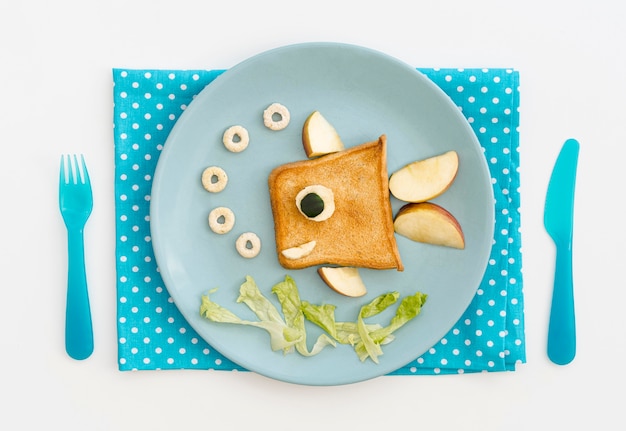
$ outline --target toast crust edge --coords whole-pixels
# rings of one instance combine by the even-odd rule
[[[388,180],[387,161],[387,146],[386,135],[382,134],[377,140],[358,145],[339,152],[330,154],[311,160],[306,159],[285,164],[277,167],[272,170],[268,178],[268,184],[270,188],[270,198],[275,226],[276,244],[276,251],[279,262],[285,269],[301,269],[322,264],[329,264],[345,266],[354,266],[373,269],[395,269],[402,272],[404,268],[396,241]],[[322,258],[308,259],[304,258],[293,260],[285,258],[282,254],[279,245],[279,236],[286,234],[280,230],[280,216],[277,212],[280,198],[277,193],[272,193],[277,180],[283,172],[299,168],[300,166],[313,167],[319,164],[332,163],[335,159],[345,157],[347,153],[371,150],[375,146],[380,146],[379,166],[376,167],[380,177],[378,182],[380,189],[376,195],[380,197],[379,204],[383,212],[383,229],[385,233],[387,243],[380,248],[384,248],[385,259],[372,258],[369,263],[361,259],[358,263],[352,258],[336,258],[331,261]]]

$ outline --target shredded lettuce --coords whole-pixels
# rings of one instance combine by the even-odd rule
[[[272,293],[277,297],[282,313],[261,292],[252,277],[246,275],[246,280],[241,286],[237,302],[246,304],[257,316],[258,321],[243,320],[232,312],[209,299],[215,288],[202,297],[200,315],[214,322],[247,325],[264,329],[269,333],[271,349],[275,351],[281,350],[286,354],[296,351],[303,356],[312,356],[318,354],[327,346],[334,346],[338,343],[352,346],[362,362],[369,358],[377,364],[379,356],[383,354],[382,346],[394,340],[394,332],[419,314],[428,295],[418,292],[411,296],[403,298],[388,325],[384,326],[378,323],[366,323],[365,319],[376,316],[397,302],[400,296],[398,292],[391,292],[380,295],[361,307],[355,321],[336,321],[335,314],[336,306],[331,304],[316,305],[301,300],[295,281],[289,276],[272,287]],[[307,344],[305,320],[309,321],[323,329],[325,333],[320,335],[310,350]]]
[[[396,302],[399,296],[399,292],[393,292],[378,296],[371,302],[362,307],[359,313],[357,321],[357,329],[360,336],[361,340],[355,347],[356,350],[361,360],[362,354],[359,353],[359,346],[363,346],[368,356],[376,363],[378,363],[378,356],[382,355],[383,353],[380,343],[377,343],[371,336],[365,325],[364,319],[370,317],[374,316],[380,313]]]
[[[215,292],[216,289],[211,290],[208,294],[202,296],[201,300],[200,315],[214,322],[247,325],[260,328],[266,330],[270,336],[270,344],[273,351],[281,350],[285,353],[289,353],[294,349],[294,345],[298,342],[301,335],[287,326],[277,309],[262,295],[252,277],[246,277],[246,282],[241,285],[240,290],[240,295],[236,302],[243,302],[259,317],[260,321],[255,321],[243,320],[227,309],[210,300],[210,294]]]
[[[329,304],[318,305],[312,304],[307,301],[302,301],[301,305],[303,313],[306,319],[314,323],[323,329],[332,337],[336,340],[341,342],[338,332],[334,312],[337,306]]]
[[[318,354],[325,346],[329,345],[336,346],[335,342],[325,334],[319,336],[311,351],[308,350],[306,339],[305,319],[299,294],[296,284],[291,277],[286,276],[284,281],[277,284],[272,288],[272,292],[276,295],[281,305],[287,326],[299,334],[298,340],[295,345],[296,350],[301,354],[305,356],[312,356]]]
[[[421,307],[426,301],[427,296],[419,292],[412,296],[404,298],[399,305],[395,315],[387,326],[383,327],[379,324],[366,324],[365,319],[378,315],[399,300],[399,292],[391,292],[380,295],[360,309],[356,322],[336,322],[334,314],[335,307],[324,305],[320,306],[303,302],[303,310],[307,319],[321,327],[340,344],[351,344],[362,362],[368,358],[372,359],[375,363],[379,362],[378,357],[383,354],[382,346],[394,340],[392,333],[419,314]]]
[[[369,356],[374,362],[378,363],[378,356],[383,354],[381,345],[389,343],[393,339],[391,334],[418,315],[427,298],[426,294],[418,292],[413,295],[403,299],[397,309],[396,313],[387,326],[368,332],[366,338],[362,338],[360,342],[355,345],[355,350],[361,361],[365,361]],[[362,309],[359,315],[359,323],[372,311],[377,311],[369,308],[370,304]],[[384,301],[379,304],[384,305]]]

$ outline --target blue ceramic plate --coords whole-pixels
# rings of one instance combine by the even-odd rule
[[[153,183],[151,207],[151,227],[155,254],[164,283],[179,309],[197,333],[222,354],[247,369],[278,380],[306,385],[334,385],[352,383],[387,374],[418,358],[446,334],[468,306],[482,278],[492,245],[494,210],[489,171],[476,137],[457,107],[435,84],[407,64],[370,49],[345,44],[313,43],[282,47],[254,56],[223,73],[197,96],[175,125],[160,156]],[[272,168],[288,162],[307,159],[300,140],[305,117],[317,109],[333,124],[348,147],[377,139],[382,134],[387,134],[389,174],[412,161],[456,149],[460,157],[460,171],[450,190],[434,200],[458,218],[466,237],[465,251],[422,244],[397,236],[398,245],[405,268],[404,272],[360,270],[369,294],[360,298],[347,298],[327,288],[314,269],[284,270],[277,261],[267,178]],[[360,307],[382,293],[395,290],[403,296],[419,291],[429,294],[421,314],[395,333],[397,339],[385,346],[379,363],[360,362],[351,346],[328,347],[314,358],[271,351],[267,333],[259,328],[210,322],[199,316],[200,296],[217,287],[212,299],[241,317],[251,319],[255,317],[243,303],[237,303],[238,289],[247,274],[253,277],[263,293],[279,306],[270,289],[288,274],[296,280],[303,301],[335,304],[337,320],[355,320]],[[228,206],[236,214],[235,228],[226,235],[217,235],[210,230],[206,218],[213,207]],[[292,117],[288,128],[273,132],[263,125],[263,110],[275,101],[287,106]],[[250,145],[241,153],[229,153],[222,143],[222,133],[231,125],[243,125],[250,133]],[[224,168],[230,180],[222,193],[210,194],[203,189],[200,180],[203,170],[212,164]],[[254,259],[242,259],[235,250],[235,239],[244,231],[253,231],[262,239],[261,253]],[[311,344],[320,332],[317,327],[309,327],[308,339]],[[394,214],[404,204],[392,198]],[[375,320],[385,324],[390,316],[386,314]]]

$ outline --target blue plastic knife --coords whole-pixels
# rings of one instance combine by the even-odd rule
[[[576,333],[572,265],[573,216],[576,176],[579,148],[579,143],[574,139],[568,139],[564,144],[556,161],[550,180],[547,192],[544,216],[544,223],[546,230],[552,238],[556,247],[556,259],[553,295],[552,299],[548,332],[547,353],[550,360],[555,364],[566,365],[574,359],[576,352]]]

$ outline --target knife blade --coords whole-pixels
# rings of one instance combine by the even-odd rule
[[[560,365],[566,365],[574,359],[576,352],[576,334],[573,277],[572,271],[573,217],[576,176],[580,143],[574,139],[567,139],[563,145],[555,163],[547,190],[544,214],[544,227],[555,243],[556,253],[554,283],[550,313],[547,346],[547,353],[550,360],[554,363]]]

